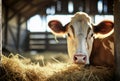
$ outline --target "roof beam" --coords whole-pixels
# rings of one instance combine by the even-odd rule
[[[27,3],[24,3],[23,6],[13,13],[8,19],[8,21],[12,19],[17,13],[17,12],[22,10],[22,9],[26,7]]]
[[[13,0],[13,2],[8,6],[12,6],[20,1],[21,0]],[[6,2],[7,2],[7,1],[6,0]]]
[[[25,15],[26,18],[30,18],[28,17],[32,16],[36,14],[42,10],[42,12],[44,7],[44,10],[46,6],[47,8],[49,4],[54,4],[56,2],[52,0],[52,2],[49,0],[48,1],[43,4],[44,3],[39,4],[39,5],[38,7],[37,5],[37,9],[33,11],[30,13],[29,12],[30,15],[29,16],[26,14]],[[27,10],[30,11],[32,9]],[[25,13],[27,13],[28,12],[23,12]],[[35,7],[35,8],[36,8],[36,7]]]
[[[3,5],[4,5],[14,12],[18,12],[15,14],[20,14],[19,11],[18,11],[12,7],[6,4],[4,0],[3,1]]]

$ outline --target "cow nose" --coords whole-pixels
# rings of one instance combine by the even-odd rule
[[[75,54],[73,59],[74,61],[74,63],[81,64],[86,64],[87,56],[82,54]]]

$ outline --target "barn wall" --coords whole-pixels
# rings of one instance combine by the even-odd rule
[[[20,25],[18,25],[18,17],[20,16],[16,15],[12,18],[10,19],[9,19],[12,14],[15,14],[10,10],[8,10],[9,14],[8,12],[7,24],[5,18],[6,13],[5,15],[5,9],[6,8],[3,8],[4,13],[3,11],[2,14],[3,14],[2,17],[2,21],[3,25],[2,30],[2,39],[3,47],[4,47],[11,51],[12,52],[18,52],[25,49],[24,47],[23,49],[23,46],[25,42],[24,43],[27,33],[26,26],[26,22],[23,22],[24,18],[21,17],[20,22],[19,21]],[[7,35],[5,35],[5,30],[6,32],[5,27],[6,25],[7,27]],[[7,41],[6,45],[5,42],[5,41]],[[19,30],[18,28],[19,26]]]
[[[8,25],[10,25],[12,27],[17,27],[17,16],[15,16],[15,17],[11,19],[8,23]]]
[[[22,30],[26,30],[26,26],[28,26],[26,24],[28,23],[25,22],[21,24],[21,28]]]

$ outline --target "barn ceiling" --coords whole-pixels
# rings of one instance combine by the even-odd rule
[[[45,12],[46,8],[55,3],[57,1],[53,0],[3,0],[2,3],[4,4],[2,4],[4,8],[12,11],[14,13],[8,18],[12,18],[14,15],[18,14],[22,16],[23,17],[28,18],[38,13],[45,14]]]
[[[47,14],[46,11],[47,8],[51,8],[51,6],[54,6],[55,8],[55,14],[72,14],[78,11],[83,11],[88,13],[89,14],[99,14],[98,10],[98,5],[97,7],[98,1],[102,1],[103,7],[103,9],[101,13],[100,14],[102,13],[103,14],[112,14],[113,10],[113,0],[108,1],[110,0],[3,0],[2,3],[3,3],[2,5],[4,9],[4,10],[8,11],[6,13],[9,13],[9,14],[7,15],[9,16],[8,19],[9,20],[15,16],[16,15],[20,15],[20,16],[25,18],[26,20],[35,15],[36,14],[45,15]],[[68,10],[68,2],[71,1],[73,2],[74,9],[73,7],[74,11],[71,13],[69,13]],[[60,8],[61,10],[58,9],[58,4],[60,4],[61,7]],[[11,11],[12,11],[12,14],[11,14],[8,12]],[[58,3],[59,1],[60,3]]]

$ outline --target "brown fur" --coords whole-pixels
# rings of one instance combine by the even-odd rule
[[[107,47],[110,48],[108,41],[108,40],[112,42],[114,42],[114,35],[113,37],[114,34],[110,35],[109,37],[102,39],[100,39],[98,38],[94,40],[93,47],[90,58],[90,63],[93,65],[109,66],[112,67],[114,66],[114,57],[112,53],[109,49],[105,49],[103,45],[103,43],[106,44]]]

